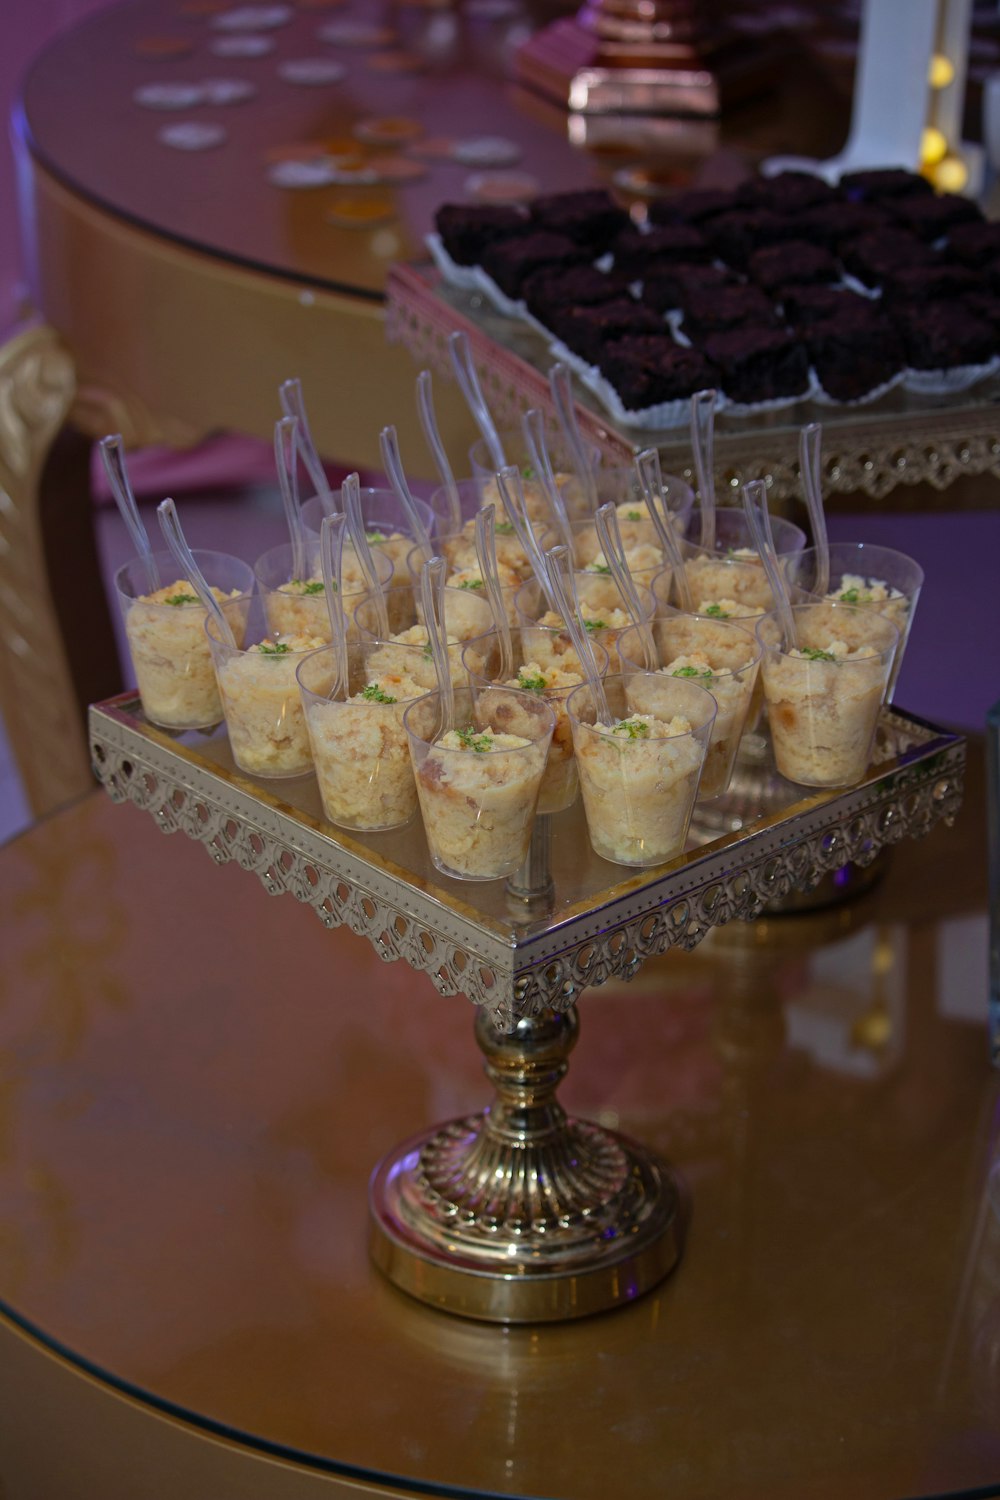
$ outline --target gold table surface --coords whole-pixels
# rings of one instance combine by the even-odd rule
[[[997,1154],[997,1079],[987,1060],[983,959],[986,931],[981,751],[971,745],[969,787],[956,825],[898,850],[883,882],[866,898],[832,912],[725,927],[693,952],[650,962],[631,986],[611,984],[581,999],[582,1036],[562,1095],[574,1111],[620,1127],[666,1155],[686,1184],[692,1206],[685,1257],[666,1283],[628,1309],[573,1325],[504,1329],[440,1316],[394,1291],[367,1262],[365,1183],[376,1159],[417,1128],[480,1107],[486,1096],[466,1005],[400,964],[385,966],[345,929],[326,931],[305,906],[270,898],[245,871],[215,868],[187,838],[163,838],[144,813],[90,795],[0,852],[0,1474],[13,1500],[36,1497],[356,1493],[547,1497],[556,1500],[794,1496],[796,1500],[940,1495],[1000,1481],[1000,1158]],[[118,1429],[108,1458],[100,1413],[125,1391],[128,1421],[177,1428],[200,1482],[154,1466],[155,1444]]]

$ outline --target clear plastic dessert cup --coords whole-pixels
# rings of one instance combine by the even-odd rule
[[[655,617],[649,624],[660,672],[672,677],[689,680],[706,689],[715,699],[717,711],[699,788],[699,801],[721,796],[728,788],[757,679],[762,649],[754,633],[732,622],[673,612]],[[617,647],[623,675],[647,670],[640,637],[634,626],[618,638]]]
[[[296,672],[325,818],[338,827],[375,832],[407,824],[417,811],[417,797],[403,716],[406,707],[426,690],[403,672],[372,674],[368,669],[366,649],[356,645],[348,647],[348,689],[346,697],[330,700],[335,675],[334,648],[325,647],[302,658]]]
[[[854,786],[865,773],[899,638],[898,626],[882,615],[848,604],[820,602],[793,606],[798,646],[787,650],[778,613],[767,613],[757,623],[756,632],[763,649],[761,672],[777,771],[795,784],[819,787]]]
[[[598,505],[613,500],[618,511],[619,522],[624,534],[627,522],[650,518],[635,464],[610,464],[602,463],[596,473]],[[680,476],[664,473],[662,493],[667,510],[680,536],[686,534],[694,504],[695,494],[691,486]]]
[[[549,704],[556,718],[538,801],[538,814],[561,812],[572,804],[578,793],[579,782],[573,748],[572,730],[566,709],[568,696],[585,679],[575,657],[560,664],[550,662],[544,665],[531,652],[531,636],[526,643],[520,631],[513,631],[512,636],[514,676],[499,685],[533,694]],[[466,664],[470,683],[477,688],[488,686],[493,679],[475,666]],[[594,650],[599,672],[606,674],[609,664],[608,653],[595,641]]]
[[[515,587],[533,575],[532,564],[513,526],[503,510],[497,510],[494,523],[495,548],[502,584]],[[446,558],[450,572],[479,572],[475,540],[477,507],[459,531],[445,529],[441,522],[433,544],[436,552]],[[408,552],[405,572],[397,575],[396,582],[416,581],[429,555],[424,547],[417,543]],[[550,526],[543,521],[535,521],[533,525],[534,534],[543,550],[557,540]]]
[[[354,612],[354,626],[358,642],[368,649],[369,669],[375,672],[392,671],[404,672],[420,683],[424,692],[433,691],[437,681],[418,593],[409,585],[398,585],[385,591],[389,633],[387,638],[381,633],[374,601],[369,598],[362,601]],[[488,601],[476,591],[446,589],[444,606],[452,680],[458,686],[467,687],[467,674],[463,659],[463,648],[469,646],[469,660],[480,663],[481,671],[488,672],[496,647],[496,634]]]
[[[601,644],[613,655],[614,643],[621,632],[633,624],[614,579],[609,575],[576,571],[574,577],[583,620],[590,636]],[[554,654],[561,655],[572,647],[560,617],[549,610],[548,602],[537,580],[533,579],[521,586],[515,597],[518,624],[523,632],[546,630],[561,637],[561,641],[551,643],[546,660]],[[637,593],[646,618],[651,618],[656,610],[656,601],[650,589],[637,582]]]
[[[439,694],[435,692],[413,702],[404,713],[423,824],[432,861],[442,873],[464,880],[493,880],[516,873],[526,858],[555,718],[549,705],[536,695],[496,686],[456,689],[454,728],[442,738],[439,733]]]
[[[924,579],[924,570],[914,559],[893,549],[867,543],[833,542],[830,546],[830,579],[826,598],[870,609],[890,619],[900,631],[899,645],[890,675],[887,699],[891,702],[901,666],[913,617]],[[817,556],[815,548],[809,547],[782,560],[792,595],[815,597]]]
[[[411,523],[405,509],[392,489],[364,487],[360,489],[361,509],[368,541],[373,550],[386,554],[393,565],[397,578],[405,579],[406,556],[416,540]],[[301,511],[302,524],[307,534],[318,542],[324,513],[320,497],[314,496],[303,504]],[[429,531],[434,529],[435,515],[431,505],[414,497],[418,513]],[[334,495],[339,510],[339,495]]]
[[[509,464],[517,466],[521,473],[527,511],[532,520],[546,521],[550,511],[541,482],[537,476],[523,433],[501,434],[502,445]],[[572,461],[550,429],[548,434],[549,452],[558,487],[570,518],[583,519],[592,509],[575,474]],[[469,451],[473,479],[479,488],[480,504],[495,503],[499,512],[502,508],[502,500],[496,480],[496,471],[484,440],[479,440]],[[599,466],[600,451],[592,447],[590,454],[595,473]]]
[[[295,670],[306,655],[324,644],[323,638],[308,633],[279,637],[268,633],[261,599],[252,601],[243,647],[232,647],[221,638],[216,620],[209,618],[204,624],[212,655],[233,757],[239,769],[259,779],[302,776],[312,770],[312,756]]]
[[[567,704],[591,846],[598,855],[612,863],[641,867],[663,864],[682,854],[717,711],[714,697],[694,682],[653,673],[608,676],[603,684],[614,722],[609,726],[598,723],[590,687],[584,685],[570,694]]]
[[[223,715],[211,654],[204,627],[207,612],[188,580],[178,577],[178,566],[171,553],[164,551],[153,554],[164,586],[151,591],[146,567],[140,558],[133,558],[116,571],[115,584],[143,711],[150,723],[173,730],[202,729],[221,723]],[[254,581],[250,565],[228,554],[195,549],[194,558],[219,599],[229,601],[231,623],[237,639],[242,639]]]
[[[309,634],[329,643],[331,634],[328,609],[320,570],[318,541],[307,545],[303,579],[292,577],[292,548],[288,542],[264,553],[253,566],[265,613],[268,630],[282,636]],[[355,554],[345,542],[344,554],[342,606],[350,640],[354,611],[369,592]],[[393,564],[386,553],[374,551],[376,570],[384,588],[389,586],[393,576]]]
[[[697,613],[720,610],[728,618],[744,618],[771,610],[774,602],[764,569],[756,553],[743,510],[724,506],[716,511],[716,548],[707,550],[696,543],[698,517],[691,519],[688,538],[681,546],[692,597],[693,610]],[[802,550],[806,537],[801,528],[777,516],[771,518],[776,553],[780,559]],[[658,594],[663,604],[678,604],[678,599],[662,596],[662,588]]]

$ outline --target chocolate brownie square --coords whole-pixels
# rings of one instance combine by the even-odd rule
[[[598,365],[603,347],[611,341],[635,334],[663,334],[667,331],[663,318],[650,309],[628,298],[620,298],[591,307],[573,307],[553,312],[550,326],[559,339],[571,350],[591,365]]]
[[[682,225],[659,226],[645,233],[633,227],[623,231],[610,246],[615,270],[627,272],[633,279],[642,279],[647,272],[659,264],[710,262],[713,256],[712,248],[701,233],[692,226]]]
[[[594,189],[547,195],[534,199],[529,206],[530,215],[537,227],[552,232],[562,234],[591,250],[594,256],[600,255],[620,232],[631,222],[627,211],[618,204],[605,189]]]
[[[909,197],[894,201],[889,205],[894,218],[901,226],[929,242],[939,239],[962,224],[983,222],[983,217],[977,205],[967,198],[956,194]]]
[[[735,205],[732,191],[709,189],[694,189],[682,193],[655,199],[648,206],[648,218],[653,225],[662,225],[687,222],[698,225],[720,214],[731,211]]]
[[[519,298],[523,283],[531,273],[545,267],[568,266],[584,263],[590,258],[588,253],[564,235],[539,231],[494,243],[484,249],[481,262],[483,268],[509,298]]]
[[[873,314],[865,321],[831,318],[811,325],[800,332],[811,362],[826,394],[835,400],[848,401],[860,399],[887,382],[904,367],[904,352],[901,338],[886,318]]]
[[[748,264],[748,274],[764,291],[773,296],[779,288],[793,284],[830,283],[839,279],[840,273],[838,263],[832,254],[823,248],[801,240],[795,240],[763,247],[754,252]]]
[[[691,288],[685,295],[682,303],[683,317],[683,334],[695,343],[702,343],[711,334],[742,326],[777,328],[781,325],[773,305],[760,289],[752,285],[739,284],[732,287]]]
[[[985,322],[996,332],[1000,332],[1000,297],[991,291],[978,291],[961,298],[962,305],[977,318]]]
[[[615,340],[604,347],[600,362],[601,372],[617,392],[627,410],[640,410],[669,401],[688,399],[699,390],[716,387],[719,372],[702,353],[679,345],[667,336],[639,336]]]
[[[1000,223],[981,221],[960,224],[949,232],[946,244],[946,253],[950,259],[971,267],[985,266],[1000,259]]]
[[[562,268],[545,267],[529,275],[522,284],[522,296],[530,312],[542,323],[546,323],[553,312],[575,306],[592,306],[627,295],[627,278],[609,273],[604,273],[589,265],[579,265]]]
[[[738,270],[745,270],[751,255],[762,246],[799,237],[794,219],[762,210],[743,211],[730,212],[712,219],[704,225],[704,231],[718,257]]]
[[[643,278],[640,301],[659,312],[667,312],[682,307],[688,295],[693,291],[715,291],[740,284],[732,272],[715,265],[685,265],[659,267]]]
[[[869,169],[848,173],[841,176],[839,185],[849,198],[858,201],[875,201],[912,196],[929,196],[934,192],[931,184],[919,174],[900,168]]]
[[[957,301],[902,304],[890,308],[890,315],[903,340],[906,362],[912,368],[918,370],[937,370],[987,363],[1000,349],[997,333],[984,321]]]
[[[764,209],[781,214],[798,214],[811,208],[834,203],[842,196],[838,189],[832,187],[822,178],[808,172],[788,170],[769,177],[758,176],[740,185],[735,192],[736,201],[743,206]]]
[[[845,268],[863,284],[873,287],[880,286],[887,275],[904,267],[926,266],[935,264],[934,254],[923,241],[902,229],[888,229],[859,237],[842,248],[841,257]]]
[[[809,385],[809,362],[805,346],[785,331],[762,328],[741,328],[710,336],[705,343],[702,352],[720,369],[722,389],[733,401],[748,404],[783,398],[805,396]]]
[[[832,318],[859,323],[870,323],[872,319],[881,320],[880,301],[863,296],[848,289],[817,285],[813,286],[793,286],[780,290],[777,297],[786,322],[802,336],[802,331],[812,324],[827,321]]]
[[[887,273],[883,282],[883,297],[886,303],[902,301],[916,302],[920,300],[939,301],[963,296],[984,288],[984,279],[968,268],[943,262],[938,265],[902,268]]]
[[[490,244],[530,232],[531,224],[526,213],[519,208],[489,205],[445,204],[436,209],[434,221],[436,229],[448,254],[456,264],[467,266],[479,264],[484,249]]]
[[[885,209],[874,204],[846,201],[836,203],[814,208],[798,216],[796,222],[799,237],[836,253],[844,243],[886,227],[893,222]]]

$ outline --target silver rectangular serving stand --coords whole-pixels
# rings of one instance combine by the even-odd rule
[[[738,791],[710,805],[694,825],[686,854],[660,868],[630,872],[592,854],[581,805],[538,821],[531,854],[519,881],[466,884],[440,875],[430,861],[420,822],[382,834],[350,835],[325,823],[314,777],[263,784],[236,770],[224,729],[173,734],[148,724],[135,694],[124,694],[90,709],[90,740],[94,771],[112,799],[144,807],[167,833],[182,832],[201,842],[218,864],[235,860],[269,889],[309,903],[328,927],[345,924],[372,943],[379,955],[427,973],[440,993],[465,993],[477,1006],[476,1033],[498,1096],[485,1113],[437,1126],[403,1144],[377,1168],[371,1184],[372,1258],[397,1285],[432,1305],[463,1315],[510,1323],[576,1317],[630,1300],[659,1281],[681,1254],[678,1191],[664,1165],[633,1140],[566,1116],[554,1097],[578,1028],[575,1000],[586,986],[633,975],[645,959],[675,946],[692,949],[712,926],[752,916],[793,890],[807,890],[844,865],[868,866],[883,849],[953,817],[961,801],[965,754],[963,738],[896,710],[883,711],[872,763],[863,781],[848,790],[806,792],[776,776],[765,740],[737,768]]]

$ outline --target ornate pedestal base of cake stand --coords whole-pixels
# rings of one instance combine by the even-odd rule
[[[428,1304],[455,1314],[496,1322],[544,1322],[584,1316],[628,1302],[653,1287],[673,1268],[680,1256],[680,1196],[664,1164],[638,1144],[591,1123],[569,1118],[554,1097],[579,1029],[575,1012],[521,1020],[511,1034],[497,1030],[486,1013],[477,1016],[476,1033],[497,1098],[486,1112],[453,1121],[405,1142],[374,1171],[370,1188],[373,1261],[395,1285]]]

